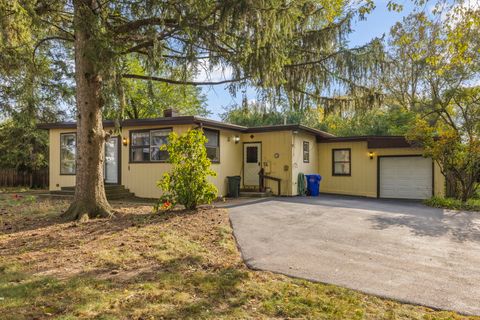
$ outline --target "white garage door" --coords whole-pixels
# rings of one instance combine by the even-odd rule
[[[380,167],[379,174],[379,190],[381,199],[382,198],[424,199],[432,197],[432,160],[421,157],[381,157],[379,163]]]

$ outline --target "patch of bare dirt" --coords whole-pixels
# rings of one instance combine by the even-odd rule
[[[101,278],[117,278],[125,280],[158,266],[158,260],[149,255],[156,236],[172,230],[195,241],[199,241],[211,251],[213,257],[218,257],[211,264],[232,262],[232,252],[228,252],[217,245],[222,238],[218,231],[219,226],[229,227],[228,216],[225,210],[203,208],[194,213],[183,211],[175,211],[153,215],[151,206],[127,203],[113,203],[116,214],[113,219],[99,219],[81,223],[64,221],[60,217],[61,212],[67,207],[67,203],[57,203],[52,213],[52,205],[40,202],[38,206],[48,207],[51,213],[47,214],[42,210],[27,217],[20,207],[9,209],[9,213],[3,216],[3,223],[0,227],[0,255],[3,261],[15,261],[25,266],[34,274],[54,276],[60,280],[80,274],[89,274]],[[118,261],[118,256],[125,256],[124,260]],[[240,261],[237,255],[234,260]],[[116,253],[109,256],[109,252]],[[219,250],[223,251],[215,254]]]

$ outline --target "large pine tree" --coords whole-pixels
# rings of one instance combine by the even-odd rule
[[[365,14],[374,5],[372,0],[359,5],[357,1],[337,0],[151,0],[140,1],[120,0],[82,0],[60,1],[32,0],[0,0],[1,52],[11,54],[35,65],[35,56],[46,55],[51,65],[70,57],[74,60],[77,115],[77,168],[75,197],[65,215],[72,219],[80,219],[111,216],[111,209],[106,199],[103,178],[104,143],[109,134],[102,127],[102,109],[112,95],[122,94],[122,79],[136,79],[140,81],[157,81],[178,85],[230,84],[232,92],[246,84],[287,94],[295,107],[300,109],[306,98],[321,97],[325,90],[343,83],[353,91],[361,90],[353,84],[375,70],[375,62],[368,53],[372,46],[351,50],[347,48],[345,37],[350,30],[349,24],[352,17]],[[232,70],[232,79],[215,82],[195,82],[188,78],[202,66],[212,68],[224,67]],[[138,73],[125,67],[125,60],[134,58],[142,63],[144,72]],[[183,65],[185,72],[172,72]],[[125,101],[120,97],[117,101]]]

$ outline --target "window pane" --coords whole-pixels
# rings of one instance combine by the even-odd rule
[[[76,167],[75,165],[75,161],[62,161],[61,164],[61,174],[75,174]]]
[[[168,152],[160,150],[161,146],[168,143],[168,136],[172,130],[170,129],[158,129],[160,130],[155,130],[136,132],[132,132],[131,155],[131,161],[133,162],[164,161],[168,160]]]
[[[61,159],[62,161],[75,160],[75,149],[67,148],[65,147],[61,149]]]
[[[164,150],[160,150],[160,147],[158,146],[152,146],[150,150],[151,150],[151,154],[150,152],[151,157],[151,161],[167,161],[169,157],[168,155],[168,151]]]
[[[219,161],[220,157],[219,152],[219,148],[215,147],[208,147],[207,145],[206,149],[207,153],[207,157],[212,161]]]
[[[168,143],[168,135],[170,134],[171,130],[169,129],[165,130],[158,130],[152,131],[150,132],[151,140],[151,145],[154,146],[160,146]]]
[[[209,147],[217,147],[218,145],[218,137],[219,133],[218,131],[208,130],[204,130],[204,135],[206,136],[207,140],[206,146]]]
[[[309,142],[305,142],[307,141],[303,142],[303,161],[305,162],[309,162]]]
[[[334,153],[334,161],[350,161],[350,154],[349,150],[335,150]]]
[[[76,134],[61,134],[60,139],[60,174],[75,174],[76,168],[75,155],[76,157]]]
[[[131,150],[132,154],[131,158],[133,162],[137,162],[148,161],[150,160],[149,155],[150,154],[149,149],[148,147],[132,147]]]
[[[334,166],[334,173],[337,174],[350,174],[350,163],[335,163]]]
[[[62,134],[61,137],[61,141],[62,147],[71,147],[75,148],[76,142],[76,135],[74,134]]]
[[[251,146],[253,147],[247,147],[246,150],[246,162],[249,163],[257,163],[258,161],[258,153],[257,151],[258,149],[259,148]]]
[[[150,134],[147,130],[146,132],[132,132],[132,140],[131,145],[134,146],[146,146],[150,145]]]

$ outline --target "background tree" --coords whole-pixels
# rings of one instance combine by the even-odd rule
[[[25,24],[28,19],[28,13],[16,2],[0,2],[0,11],[6,15],[0,15],[0,167],[31,171],[47,166],[48,159],[48,133],[44,131],[39,131],[36,127],[39,122],[51,122],[63,120],[69,115],[66,106],[71,105],[73,93],[72,83],[68,79],[74,69],[62,60],[71,53],[67,51],[54,53],[54,48],[35,47],[35,41],[32,37],[32,33],[42,34],[42,30],[33,30]],[[35,50],[35,64],[32,60],[32,54]]]
[[[413,125],[416,113],[405,109],[399,106],[379,106],[368,108],[347,108],[344,112],[339,106],[338,110],[331,110],[327,114],[322,106],[314,108],[298,111],[292,110],[287,106],[274,107],[258,100],[250,103],[245,103],[241,106],[238,105],[227,108],[221,116],[223,121],[246,126],[279,125],[284,123],[291,124],[300,124],[326,131],[335,135],[342,136],[375,135],[405,135]]]
[[[475,195],[480,179],[480,88],[459,89],[446,93],[450,102],[449,108],[433,110],[439,119],[433,123],[419,117],[414,128],[409,132],[408,137],[412,142],[420,142],[424,148],[425,155],[434,159],[439,163],[444,175],[454,177],[453,182],[458,182],[458,190],[457,197],[464,202]]]
[[[292,110],[286,106],[277,107],[272,106],[260,101],[247,101],[245,99],[242,105],[234,105],[227,108],[221,116],[222,120],[226,122],[246,126],[278,125],[283,124],[301,124],[314,127],[319,124],[319,114],[316,110],[308,109],[300,111]]]
[[[479,176],[479,158],[478,154],[479,137],[478,126],[479,120],[478,87],[472,87],[480,77],[479,22],[480,10],[468,10],[459,15],[454,7],[440,20],[433,20],[422,14],[411,15],[392,29],[393,40],[390,45],[391,68],[387,74],[386,90],[390,103],[415,112],[418,119],[407,137],[414,142],[420,142],[425,148],[425,155],[432,158],[439,163],[445,175],[453,178],[459,185],[457,196],[465,201],[474,194]],[[461,43],[453,39],[453,35],[462,39]],[[404,59],[399,64],[396,59]]]
[[[183,115],[196,115],[205,116],[209,114],[206,108],[206,98],[199,87],[193,86],[184,86],[162,82],[147,80],[145,81],[133,79],[119,79],[121,86],[117,86],[118,91],[114,89],[110,91],[109,100],[105,103],[104,112],[104,117],[108,119],[134,119],[162,117],[164,109],[173,108]],[[145,74],[146,70],[142,65],[140,60],[130,57],[123,62],[122,71],[127,73],[140,74]],[[183,71],[183,67],[179,66],[167,72],[163,71],[163,76],[171,78],[178,78],[184,76]],[[189,74],[186,79],[190,80],[193,78],[193,74]],[[124,99],[123,105],[119,108],[121,99]]]
[[[3,33],[7,34],[4,48],[31,58],[37,48],[54,48],[47,57],[54,58],[57,53],[73,51],[75,70],[75,85],[77,112],[77,160],[76,189],[74,199],[65,216],[74,219],[111,216],[111,209],[106,199],[103,182],[104,143],[110,134],[104,131],[102,125],[103,108],[113,93],[117,93],[120,108],[125,108],[126,102],[122,79],[135,79],[185,85],[231,83],[230,90],[235,91],[241,85],[251,84],[266,89],[288,90],[296,83],[301,84],[301,91],[317,93],[330,86],[338,86],[338,81],[350,84],[368,75],[366,69],[372,69],[372,60],[366,59],[365,48],[357,52],[344,47],[345,36],[350,31],[349,22],[354,15],[366,13],[374,5],[371,0],[359,5],[356,1],[300,0],[286,2],[277,0],[257,1],[180,1],[176,0],[139,2],[123,0],[103,2],[95,0],[51,1],[35,0],[20,1],[0,0],[0,13]],[[233,79],[216,82],[197,82],[188,80],[188,74],[196,73],[201,65],[205,66],[205,60],[210,71],[220,67],[231,68]],[[142,63],[145,73],[124,72],[125,61],[133,57]],[[183,64],[185,72],[179,76],[169,71]],[[12,39],[18,40],[18,45],[12,45]]]

